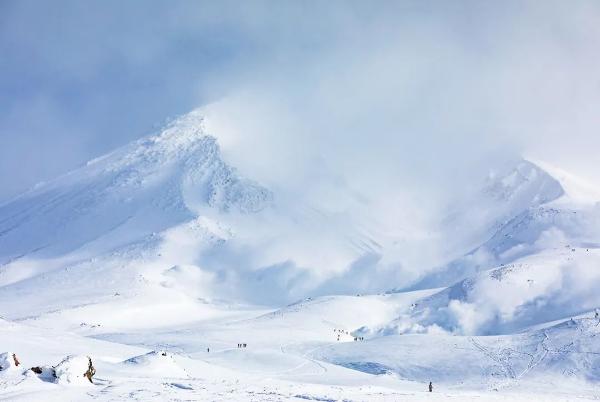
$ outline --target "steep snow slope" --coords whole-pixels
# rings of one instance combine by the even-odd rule
[[[156,316],[158,311],[180,323],[189,314],[210,316],[219,310],[197,300],[202,297],[211,297],[210,282],[215,276],[194,265],[197,255],[233,237],[232,229],[216,219],[222,216],[242,216],[259,212],[271,205],[273,197],[271,192],[258,184],[242,177],[222,160],[216,140],[203,132],[201,113],[195,111],[173,122],[157,135],[141,139],[56,180],[38,186],[22,196],[0,206],[0,292],[1,314],[11,318],[36,319],[46,313],[48,321],[58,316],[74,325],[90,321],[130,325],[133,317],[149,316],[145,322],[165,320]],[[116,307],[112,311],[101,308],[100,304]],[[144,309],[151,304],[156,310]]]
[[[550,166],[523,161],[507,175],[494,177],[484,188],[483,193],[495,201],[476,205],[500,222],[490,236],[469,252],[423,278],[416,287],[444,286],[442,291],[416,302],[410,311],[404,311],[394,320],[381,328],[369,329],[385,335],[403,333],[424,333],[444,331],[460,334],[509,334],[525,330],[532,325],[558,320],[593,310],[600,305],[596,290],[600,280],[598,268],[600,262],[600,195],[592,186],[573,176]],[[489,220],[482,219],[481,225],[484,229]],[[468,214],[471,203],[464,207]]]
[[[356,267],[374,264],[380,258],[382,249],[368,224],[345,214],[322,211],[294,200],[277,203],[272,192],[257,183],[245,178],[223,161],[216,140],[204,131],[202,111],[196,110],[174,121],[158,134],[136,141],[51,182],[43,183],[26,193],[0,206],[0,298],[10,299],[14,291],[31,300],[30,311],[21,313],[18,308],[9,312],[13,317],[35,314],[53,309],[111,300],[114,294],[129,296],[153,285],[175,288],[193,298],[225,297],[267,304],[289,302],[306,296],[307,292],[328,293],[336,280],[335,291],[382,290],[388,285],[386,279],[355,281]],[[339,280],[347,269],[355,270],[345,281]],[[386,276],[397,279],[397,273],[389,271]]]
[[[485,179],[461,199],[451,206],[443,224],[444,233],[448,234],[452,249],[457,253],[461,252],[457,245],[469,250],[480,245],[483,239],[489,238],[510,219],[523,211],[552,201],[564,196],[565,192],[560,182],[550,174],[533,163],[526,160],[522,160],[490,171]]]
[[[52,182],[43,184],[0,207],[0,264],[26,257],[53,257],[63,255],[93,241],[95,252],[106,250],[113,246],[137,240],[143,235],[160,231],[196,217],[199,209],[210,207],[222,212],[236,211],[244,213],[260,211],[269,203],[272,197],[270,192],[252,181],[244,179],[221,160],[216,140],[203,132],[201,115],[195,111],[175,121],[158,135],[142,139],[101,158],[91,161],[85,166]]]
[[[507,172],[490,175],[484,187],[462,205],[444,223],[450,246],[455,248],[472,247],[463,251],[464,254],[422,278],[413,288],[423,288],[447,286],[476,273],[554,247],[570,245],[587,248],[600,246],[600,193],[592,186],[573,176],[544,164],[547,170],[531,162],[523,160]],[[464,231],[470,232],[467,236],[462,236]]]

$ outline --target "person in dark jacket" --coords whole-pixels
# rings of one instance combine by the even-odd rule
[[[431,381],[429,384],[429,392],[432,392],[433,390],[433,386]]]

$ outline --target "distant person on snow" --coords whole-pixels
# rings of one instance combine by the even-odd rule
[[[433,386],[431,381],[429,384],[429,392],[432,392],[433,390]]]

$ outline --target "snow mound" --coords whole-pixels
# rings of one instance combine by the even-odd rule
[[[36,376],[40,380],[47,382],[54,383],[57,381],[56,375],[55,368],[51,366],[35,366],[26,372],[26,376]]]
[[[129,368],[132,368],[140,372],[141,375],[149,377],[178,378],[189,378],[190,376],[185,369],[179,365],[175,356],[169,352],[163,351],[153,351],[146,354],[133,357],[124,361],[123,365]]]
[[[11,371],[17,369],[17,368],[20,364],[19,360],[15,353],[11,352],[5,352],[0,354],[0,371]]]
[[[56,383],[66,385],[87,386],[93,384],[86,376],[86,374],[90,368],[91,364],[91,360],[88,356],[76,355],[71,355],[63,359],[59,364],[54,367],[54,374],[56,379]]]

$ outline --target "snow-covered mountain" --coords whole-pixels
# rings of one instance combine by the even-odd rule
[[[235,400],[253,399],[257,393],[275,398],[330,400],[337,388],[358,399],[395,399],[400,391],[419,389],[431,379],[447,389],[515,389],[526,383],[541,387],[567,372],[571,380],[566,387],[582,386],[588,396],[597,391],[600,325],[594,311],[600,304],[597,288],[600,279],[600,192],[582,180],[541,162],[522,160],[491,172],[477,188],[447,210],[437,230],[445,241],[445,263],[424,268],[417,280],[402,268],[395,235],[410,230],[391,231],[368,219],[369,201],[358,216],[346,211],[331,212],[298,202],[282,201],[277,192],[239,173],[223,159],[216,139],[205,130],[203,114],[199,109],[172,122],[158,134],[136,141],[1,205],[0,217],[0,343],[27,361],[84,362],[88,359],[65,355],[89,353],[98,363],[106,393],[92,393],[95,399],[114,395],[142,395],[140,389],[155,388],[156,379],[170,376],[177,381],[162,382],[175,394],[195,392],[194,398],[217,399],[234,383]],[[0,372],[0,390],[22,396],[60,381],[11,368]],[[415,253],[427,252],[430,245],[424,237]],[[38,342],[45,334],[67,342]],[[379,393],[361,388],[374,382],[383,390]],[[256,307],[257,301],[274,307]],[[2,360],[12,362],[10,352]]]
[[[137,240],[142,236],[172,227],[198,216],[200,210],[210,208],[220,212],[254,213],[263,209],[272,201],[272,194],[260,185],[242,177],[222,160],[216,140],[205,133],[202,127],[202,116],[197,110],[173,122],[158,135],[142,139],[100,158],[91,161],[85,166],[51,182],[41,184],[32,190],[0,206],[0,263],[5,264],[16,259],[35,256],[52,257],[65,254],[93,242],[104,250],[113,246]]]
[[[15,317],[29,316],[74,306],[90,305],[113,298],[116,294],[133,300],[141,294],[154,294],[148,289],[170,290],[169,296],[195,298],[209,295],[204,291],[211,275],[188,265],[204,247],[212,248],[232,236],[232,229],[210,216],[241,216],[257,213],[269,207],[274,199],[272,193],[261,185],[243,177],[222,160],[216,140],[204,132],[202,114],[195,111],[173,122],[157,135],[145,138],[119,149],[51,182],[40,184],[30,191],[0,206],[0,299],[6,302],[3,315]],[[11,308],[6,308],[14,299],[15,291],[22,301]]]
[[[489,175],[483,187],[443,223],[456,235],[468,225],[475,225],[469,238],[458,238],[465,244],[479,237],[479,243],[459,257],[425,275],[413,288],[440,288],[434,294],[417,301],[395,319],[381,328],[369,330],[382,334],[437,332],[438,330],[479,335],[516,333],[544,323],[564,319],[593,311],[600,305],[600,299],[596,295],[600,262],[600,195],[592,186],[577,178],[546,164],[522,160],[516,166],[501,173]]]
[[[106,298],[116,293],[131,297],[149,287],[171,288],[175,293],[207,299],[238,295],[237,300],[274,302],[297,299],[313,293],[382,291],[404,282],[400,265],[389,264],[392,240],[381,235],[373,225],[346,215],[330,215],[305,205],[277,204],[277,194],[240,174],[222,159],[217,141],[206,132],[202,110],[196,110],[170,123],[162,132],[134,142],[53,181],[40,184],[28,192],[0,206],[0,299],[18,289],[22,296],[48,294],[41,312],[57,308],[47,301],[66,288],[85,296],[61,297],[60,304],[81,305],[81,298]],[[447,240],[449,262],[428,271],[410,288],[421,289],[455,286],[494,268],[570,248],[596,249],[600,242],[600,193],[581,180],[546,164],[524,160],[490,172],[477,190],[448,210],[440,231]],[[20,308],[9,312],[18,318]]]
[[[23,195],[0,205],[0,286],[0,299],[18,289],[25,296],[46,295],[42,312],[59,308],[48,301],[64,289],[103,299],[117,293],[123,296],[133,295],[135,289],[153,286],[178,288],[191,297],[232,299],[269,304],[294,301],[310,292],[326,293],[332,289],[343,292],[383,289],[398,272],[388,271],[384,279],[369,278],[366,271],[346,273],[380,258],[381,246],[364,221],[345,213],[327,212],[301,202],[278,202],[277,195],[262,185],[243,176],[223,160],[217,140],[206,131],[202,110],[195,110],[171,123],[157,134],[138,140],[52,181],[40,184]],[[82,298],[63,294],[59,304],[79,305]],[[355,281],[357,275],[365,276],[359,283]],[[18,309],[9,311],[16,318]]]
[[[444,230],[451,244],[459,250],[463,248],[463,254],[425,276],[414,288],[425,288],[447,286],[475,274],[557,246],[569,247],[598,248],[600,236],[600,193],[591,186],[577,178],[543,164],[522,160],[515,166],[503,172],[490,174],[481,189],[449,216],[444,223]]]

